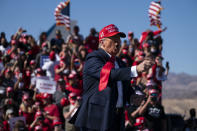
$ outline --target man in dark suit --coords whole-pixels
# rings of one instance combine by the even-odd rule
[[[143,70],[151,65],[150,61],[146,60],[137,66],[129,67],[122,67],[125,65],[118,59],[114,60],[114,58],[119,51],[121,42],[120,37],[127,37],[123,32],[119,32],[117,27],[112,24],[103,28],[99,33],[99,49],[91,53],[86,57],[86,61],[84,66],[83,77],[83,87],[84,91],[83,93],[81,106],[75,115],[75,125],[81,128],[82,131],[120,131],[124,130],[124,107],[130,96],[132,92],[130,85],[130,81],[132,77],[137,77],[138,73],[143,71]]]

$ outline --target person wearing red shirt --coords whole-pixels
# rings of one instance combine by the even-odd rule
[[[63,75],[69,73],[68,67],[64,60],[60,60],[59,64],[55,65],[54,69],[55,71],[55,76],[54,80],[57,81],[61,78],[63,78]]]
[[[148,30],[147,30],[141,34],[141,36],[139,42],[140,44],[139,49],[142,49],[143,43],[146,42],[148,41],[146,40],[153,39],[154,36],[158,35],[166,30],[168,28],[165,27],[164,29],[160,29],[156,31]]]
[[[49,125],[49,124],[44,122],[44,116],[42,112],[41,111],[37,111],[35,115],[35,118],[31,125],[30,124],[29,130],[32,131],[52,131],[52,130]]]
[[[28,94],[24,94],[22,99],[22,103],[21,103],[19,111],[19,115],[24,116],[26,120],[27,125],[30,125],[33,119],[33,115],[32,117],[33,113],[33,109],[32,108],[30,99]]]
[[[81,82],[77,79],[76,74],[72,73],[70,73],[68,77],[68,82],[66,84],[66,89],[67,91],[76,93],[77,95],[81,95],[82,91],[83,91],[82,87],[79,82]]]
[[[58,119],[60,119],[60,116],[58,106],[54,104],[52,104],[52,94],[44,93],[42,99],[43,97],[44,112],[44,114],[43,112],[45,118],[44,122],[46,123],[50,123],[50,125],[53,129],[53,124],[52,126],[53,120]]]

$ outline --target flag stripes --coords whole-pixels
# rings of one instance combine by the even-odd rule
[[[59,25],[65,25],[67,30],[70,30],[70,0],[69,0],[65,2],[61,2],[55,9],[55,13],[54,14],[56,22],[57,27]]]
[[[161,4],[160,6],[160,2],[156,2],[152,1],[149,7],[148,13],[150,21],[151,24],[149,25],[153,25],[158,27],[159,28],[160,28],[162,24],[160,18],[160,12],[162,9]]]

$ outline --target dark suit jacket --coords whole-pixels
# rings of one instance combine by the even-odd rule
[[[79,127],[83,127],[92,129],[97,130],[104,130],[109,129],[112,125],[113,127],[112,123],[116,107],[117,99],[118,98],[117,81],[122,81],[123,87],[123,97],[124,95],[123,103],[125,104],[127,100],[129,100],[132,90],[130,86],[131,74],[131,69],[130,67],[126,67],[117,69],[112,69],[109,78],[108,84],[106,89],[100,92],[99,92],[98,88],[100,79],[100,72],[102,68],[109,59],[109,56],[104,50],[100,49],[98,50],[93,52],[89,54],[88,55],[84,66],[83,77],[83,89],[84,89],[82,98],[82,102],[80,107],[76,115],[75,125]],[[118,63],[121,68],[123,65],[120,60],[116,60]]]

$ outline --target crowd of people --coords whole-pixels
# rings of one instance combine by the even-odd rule
[[[63,40],[61,31],[57,29],[55,38],[48,40],[46,32],[41,33],[38,41],[36,41],[34,37],[21,28],[14,34],[11,36],[11,40],[8,41],[4,32],[1,33],[0,40],[0,95],[0,107],[1,111],[0,122],[0,130],[6,131],[13,130],[47,131],[56,130],[76,131],[79,129],[69,122],[72,117],[80,106],[81,98],[83,91],[83,70],[85,59],[88,53],[98,49],[99,45],[99,37],[97,32],[93,27],[90,31],[90,34],[85,38],[78,32],[80,31],[78,26],[74,26],[73,33],[68,36],[67,40]],[[119,52],[116,57],[118,57],[129,67],[139,65],[144,59],[151,59],[155,64],[150,68],[138,75],[138,77],[130,80],[130,85],[133,92],[130,98],[130,103],[127,103],[125,110],[125,130],[131,131],[136,130],[143,131],[147,130],[152,131],[157,131],[161,129],[166,130],[166,122],[164,109],[162,105],[162,82],[166,80],[169,70],[169,66],[168,61],[165,66],[162,64],[163,59],[162,52],[163,40],[160,34],[166,29],[164,28],[157,31],[147,30],[143,32],[139,40],[134,37],[134,32],[128,32],[128,40],[123,41]],[[47,78],[56,82],[56,91],[52,94],[45,92],[41,92],[36,86],[38,78]],[[26,122],[18,120],[12,128],[10,125],[11,118],[12,119],[20,116],[24,117]]]

